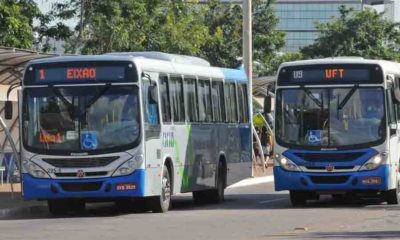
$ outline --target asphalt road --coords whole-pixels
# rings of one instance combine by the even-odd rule
[[[176,196],[173,201],[173,209],[165,214],[154,214],[150,213],[136,214],[119,214],[113,204],[91,204],[85,213],[61,218],[52,217],[47,211],[39,211],[12,218],[0,220],[0,240],[17,239],[43,240],[50,239],[81,240],[170,239],[178,240],[195,239],[311,239],[400,239],[400,206],[389,206],[378,201],[336,202],[327,197],[319,201],[309,203],[307,207],[301,208],[291,208],[287,192],[274,192],[272,183],[250,186],[228,189],[226,202],[219,205],[197,205],[192,202],[191,195]]]

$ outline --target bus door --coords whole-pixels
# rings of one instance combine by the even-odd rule
[[[241,151],[240,142],[240,134],[238,121],[238,117],[237,96],[235,83],[231,82],[226,82],[224,90],[225,100],[226,114],[227,128],[226,135],[227,139],[226,144],[226,153],[228,172],[227,181],[228,185],[236,181],[232,178],[240,175],[240,167],[236,164],[240,162],[240,155]]]
[[[391,179],[399,181],[399,177],[395,175],[400,173],[398,172],[399,167],[400,153],[399,149],[400,145],[400,124],[398,123],[400,114],[400,110],[399,105],[393,100],[395,96],[394,91],[390,88],[387,92],[387,103],[388,107],[387,109],[388,115],[388,119],[390,135],[390,151],[391,167],[393,167],[393,171],[390,172],[394,175],[389,179]],[[395,183],[392,182],[392,184],[389,182],[390,189],[396,187]],[[394,85],[394,89],[399,87],[398,79]]]
[[[145,150],[145,164],[147,172],[147,175],[152,175],[147,177],[145,186],[147,186],[147,195],[157,195],[161,193],[155,191],[158,191],[161,189],[161,181],[157,181],[162,166],[161,161],[161,130],[158,106],[159,101],[156,78],[158,78],[157,74],[151,73],[146,73],[142,79],[142,87],[143,109],[144,138]]]

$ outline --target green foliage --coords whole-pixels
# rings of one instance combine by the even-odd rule
[[[205,14],[204,21],[204,25],[208,26],[210,38],[203,48],[204,56],[214,65],[230,67],[235,67],[240,63],[242,54],[242,10],[240,5],[232,4],[223,4],[218,0],[209,0],[204,10]],[[263,1],[261,0],[254,0],[253,5],[253,60],[257,63],[254,67],[255,74],[262,75],[274,73],[275,69],[270,67],[277,57],[277,53],[284,45],[284,33],[276,30],[276,26],[278,21],[273,8],[274,0]]]
[[[33,0],[2,0],[0,3],[0,46],[21,48],[28,49],[32,47],[33,41],[33,33],[32,35],[33,27],[33,19],[39,16],[40,12],[36,4]]]
[[[174,0],[128,0],[124,1],[114,0],[65,0],[54,5],[52,16],[63,21],[73,18],[79,18],[75,34],[65,38],[67,42],[66,46],[67,52],[75,53],[79,50],[85,54],[98,54],[117,51],[159,51],[198,56],[206,58],[214,65],[229,67],[235,67],[241,62],[242,48],[242,12],[241,5],[233,4],[223,4],[218,0],[211,0],[206,4],[200,4],[196,1]],[[255,0],[254,5],[254,60],[259,62],[262,67],[259,73],[264,73],[273,71],[268,66],[275,60],[277,51],[284,45],[284,35],[274,29],[278,21],[272,8],[273,0],[267,1]]]
[[[341,6],[340,9],[341,17],[325,24],[317,24],[317,29],[321,32],[320,36],[316,39],[315,43],[301,50],[305,57],[310,58],[340,56],[359,56],[374,59],[400,60],[400,35],[399,24],[395,24],[383,19],[382,15],[373,10],[366,10],[356,13],[351,9]]]

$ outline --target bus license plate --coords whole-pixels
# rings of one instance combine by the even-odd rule
[[[364,177],[362,180],[362,182],[364,185],[379,184],[381,183],[381,178],[379,177]]]
[[[135,190],[136,190],[136,186],[135,183],[121,183],[116,185],[116,190],[119,191]]]

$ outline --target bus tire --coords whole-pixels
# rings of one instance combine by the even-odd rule
[[[300,191],[290,191],[290,199],[292,206],[297,207],[301,206],[305,206],[307,202],[307,196],[304,192]]]
[[[166,165],[165,167],[164,165],[162,179],[162,183],[161,196],[152,197],[149,199],[150,207],[154,214],[155,213],[162,213],[166,212],[170,209],[171,205],[171,192],[172,194],[171,180],[170,173]]]
[[[399,204],[400,200],[399,192],[399,188],[398,186],[394,189],[393,189],[386,191],[385,196],[386,194],[386,200],[387,204],[392,205]]]
[[[218,170],[215,189],[209,190],[209,195],[210,203],[220,203],[224,202],[225,198],[224,196],[225,186],[226,172],[224,167],[222,163],[221,165],[221,161],[218,166]]]
[[[49,212],[53,215],[58,216],[65,215],[68,213],[69,209],[68,201],[65,199],[49,199],[48,201],[47,199],[48,208]]]

